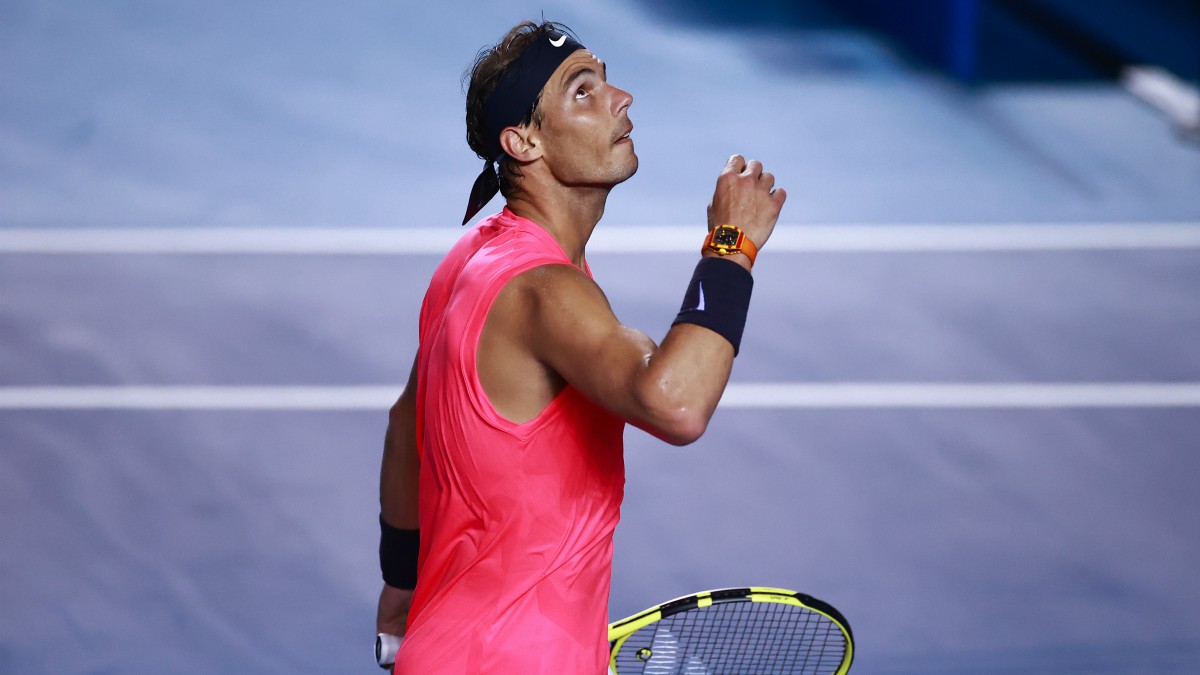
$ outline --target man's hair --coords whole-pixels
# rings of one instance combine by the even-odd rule
[[[574,34],[564,25],[556,22],[544,21],[540,23],[525,21],[513,27],[495,46],[483,48],[476,56],[472,66],[464,76],[467,85],[466,100],[466,117],[467,139],[470,148],[482,159],[490,161],[497,158],[488,156],[487,148],[494,139],[487,138],[488,134],[501,131],[487,129],[484,123],[484,105],[506,71],[535,40],[553,31],[568,34]],[[506,199],[518,190],[512,179],[521,177],[518,163],[505,154],[500,162],[500,190]],[[526,114],[520,125],[540,126],[542,119],[539,109],[540,95],[538,99]]]

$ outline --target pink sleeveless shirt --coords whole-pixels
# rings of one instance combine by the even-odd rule
[[[477,376],[476,350],[488,311],[504,285],[520,273],[545,264],[571,264],[559,245],[543,228],[506,210],[480,223],[458,242],[435,272],[421,311],[416,410],[418,447],[421,454],[419,505],[421,540],[418,580],[405,639],[396,659],[396,674],[549,673],[596,675],[607,672],[607,621],[613,537],[624,489],[623,423],[568,385],[535,419],[521,425],[508,422],[492,406]]]

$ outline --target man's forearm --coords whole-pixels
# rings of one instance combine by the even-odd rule
[[[393,415],[389,420],[388,429],[385,439],[380,479],[380,498],[381,512],[385,520],[394,527],[404,529],[416,529],[418,525],[417,495],[419,466],[416,454],[414,427]]]
[[[691,443],[702,435],[722,395],[729,378],[734,358],[733,348],[724,338],[708,329],[692,324],[680,324],[672,327],[661,344],[648,359],[645,369],[638,375],[635,387],[646,416],[644,423],[634,420],[635,424],[668,442],[679,445]]]
[[[384,520],[393,527],[404,529],[416,529],[418,525],[418,494],[419,460],[417,452],[415,415],[416,363],[414,363],[407,386],[390,411],[384,445],[380,476],[380,507]]]

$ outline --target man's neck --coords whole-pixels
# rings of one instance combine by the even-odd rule
[[[558,185],[553,187],[539,186],[536,192],[524,191],[508,200],[508,208],[517,215],[529,219],[545,229],[556,239],[572,263],[583,269],[584,265],[586,244],[603,214],[610,187],[570,187]]]

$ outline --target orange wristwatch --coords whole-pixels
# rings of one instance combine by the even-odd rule
[[[715,228],[709,235],[702,249],[714,252],[721,256],[725,256],[740,253],[746,254],[753,266],[757,252],[757,246],[745,234],[740,228],[732,225],[725,224]]]

